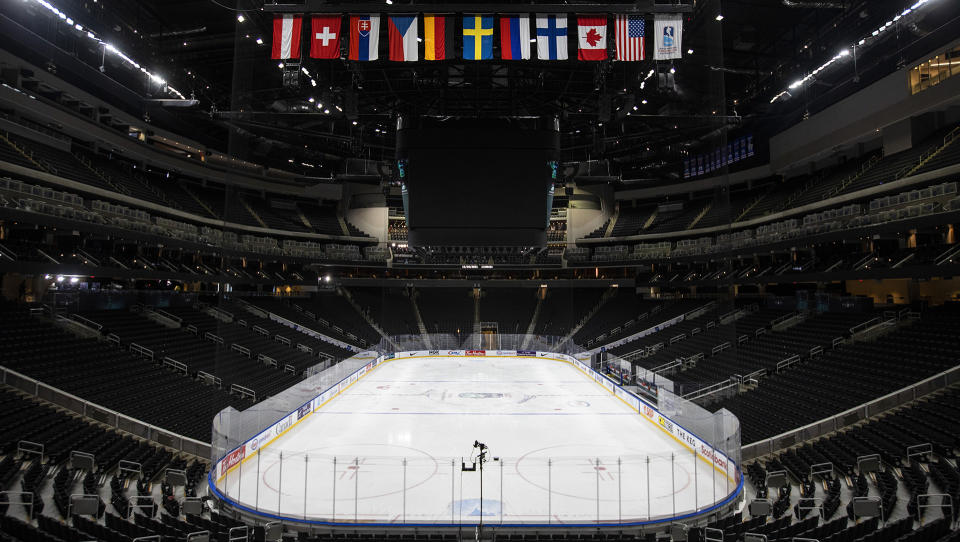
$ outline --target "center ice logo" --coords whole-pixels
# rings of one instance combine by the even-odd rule
[[[483,499],[482,504],[480,498],[472,498],[454,501],[450,504],[453,512],[463,516],[469,516],[477,517],[482,515],[484,517],[501,515],[501,503],[499,500],[487,499]]]
[[[463,398],[480,399],[497,399],[505,397],[503,393],[480,392],[464,392],[459,394],[459,397]]]

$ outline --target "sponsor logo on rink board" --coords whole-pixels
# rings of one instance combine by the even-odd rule
[[[484,350],[466,350],[466,355],[469,356],[485,356],[486,351]]]

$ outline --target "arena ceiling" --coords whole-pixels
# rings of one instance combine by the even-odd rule
[[[304,60],[298,86],[285,86],[277,62],[269,59],[272,15],[260,0],[61,0],[57,5],[67,12],[76,12],[145,65],[152,65],[185,95],[199,99],[199,106],[175,112],[192,124],[197,139],[223,142],[218,147],[246,158],[289,168],[306,161],[335,164],[341,158],[390,159],[393,154],[393,129],[397,115],[489,117],[516,116],[558,116],[561,120],[563,156],[566,160],[611,159],[615,174],[631,177],[657,176],[678,163],[683,152],[730,130],[756,130],[798,120],[814,100],[837,92],[835,87],[856,76],[850,66],[823,73],[803,94],[771,104],[773,96],[909,6],[908,0],[690,0],[684,4],[684,59],[671,62],[547,62],[543,61],[402,63]],[[911,43],[957,17],[957,2],[935,0],[925,16],[898,30],[894,38],[860,54],[861,68],[888,61]],[[347,13],[380,8],[386,4],[330,1],[318,3]],[[613,1],[607,3],[629,9],[673,9],[669,3]],[[394,0],[391,8],[427,11],[438,2]],[[476,10],[483,3],[447,2],[462,5],[464,11]],[[575,13],[577,2],[565,2],[571,13]],[[530,2],[531,13],[544,2]]]

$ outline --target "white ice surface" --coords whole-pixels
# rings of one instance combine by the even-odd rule
[[[480,518],[480,472],[462,472],[462,460],[469,468],[475,456],[474,440],[489,445],[489,461],[483,466],[483,523],[565,523],[624,522],[676,516],[707,508],[733,491],[735,484],[614,396],[571,364],[540,358],[512,357],[438,357],[399,359],[384,363],[232,472],[218,486],[230,499],[262,512],[319,521],[390,523],[476,523]]]

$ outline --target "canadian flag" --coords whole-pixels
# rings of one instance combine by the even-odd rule
[[[606,39],[607,31],[607,21],[605,16],[578,16],[578,59],[586,61],[597,61],[607,59],[607,43]]]
[[[335,59],[340,57],[340,39],[341,19],[340,15],[335,15],[331,16],[315,16],[312,18],[311,47],[310,54],[311,58],[324,59]]]
[[[300,49],[302,21],[302,15],[298,14],[283,14],[275,17],[273,23],[273,32],[272,55],[272,59],[287,59],[300,57]]]

